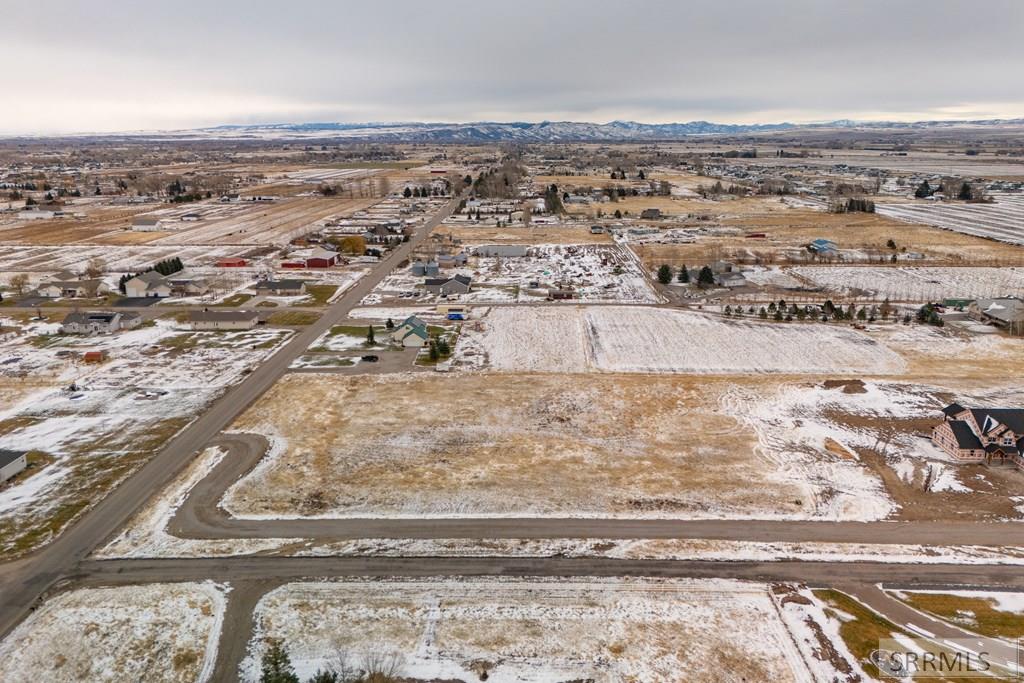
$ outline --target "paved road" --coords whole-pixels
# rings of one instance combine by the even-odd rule
[[[871,543],[905,545],[917,544],[940,546],[958,545],[999,546],[1024,544],[1024,529],[1013,523],[942,522],[839,522],[813,521],[538,518],[382,519],[378,518],[253,520],[231,518],[217,505],[227,488],[252,469],[263,456],[269,444],[263,436],[248,434],[225,434],[216,439],[229,453],[213,471],[195,486],[168,526],[173,534],[189,538],[303,538],[324,541],[364,538],[532,538],[570,538],[651,539],[678,538],[771,542]]]
[[[319,320],[292,337],[289,342],[211,406],[194,422],[173,439],[145,465],[51,544],[20,562],[0,565],[0,636],[6,634],[59,578],[68,574],[94,549],[126,523],[134,512],[141,508],[153,494],[173,479],[193,457],[223,430],[247,407],[264,393],[287,371],[290,364],[319,336],[344,318],[401,260],[405,259],[456,206],[458,200],[454,200],[424,225],[412,238],[393,251],[338,300],[327,308]]]

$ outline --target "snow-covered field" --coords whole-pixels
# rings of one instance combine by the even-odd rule
[[[786,271],[807,279],[815,285],[844,295],[854,290],[873,293],[876,297],[905,302],[933,302],[948,298],[981,298],[1005,296],[1024,296],[1024,268],[964,267],[923,267],[796,266]]]
[[[218,259],[240,256],[252,250],[252,246],[145,246],[78,246],[74,248],[47,246],[30,247],[26,246],[0,246],[0,273],[40,271],[55,272],[66,269],[79,270],[92,259],[100,259],[111,273],[141,271],[164,259],[177,257],[190,266],[212,266]]]
[[[500,371],[631,372],[740,374],[744,373],[847,374],[896,374],[905,368],[899,355],[860,332],[847,327],[734,320],[691,311],[635,307],[604,306],[567,308],[497,307],[478,323],[464,326],[456,351],[456,366],[487,367]]]
[[[643,271],[642,266],[630,250],[617,245],[561,245],[543,244],[531,247],[532,255],[524,257],[471,257],[468,266],[444,270],[439,277],[468,276],[473,279],[473,289],[467,294],[449,296],[445,302],[544,302],[549,289],[573,289],[576,300],[591,302],[656,303],[660,300]],[[364,301],[364,305],[372,305],[391,298],[422,291],[423,277],[413,276],[407,267],[386,277]],[[424,293],[415,302],[434,302],[438,297]]]
[[[133,681],[180,683],[205,682],[212,676],[225,605],[227,588],[210,583],[178,583],[84,589],[63,593],[47,601],[0,643],[0,680],[11,683],[104,681],[114,683]]]
[[[1024,244],[1024,194],[994,194],[994,204],[969,204],[961,202],[921,202],[893,204],[877,203],[876,210],[878,214],[911,223],[921,223],[959,232],[1015,244]]]
[[[259,660],[268,637],[280,639],[302,679],[323,668],[361,667],[371,655],[396,662],[397,675],[425,679],[487,680],[494,683],[590,680],[597,682],[686,680],[691,681],[810,681],[814,679],[764,585],[721,580],[646,581],[622,579],[578,581],[502,580],[436,581],[291,583],[267,594],[256,607],[256,628],[242,672],[243,681],[259,680]]]
[[[0,407],[0,419],[11,425],[0,438],[0,448],[44,452],[54,459],[46,467],[0,491],[0,527],[7,531],[0,540],[0,551],[10,551],[18,540],[17,527],[31,533],[33,525],[43,527],[53,513],[69,503],[91,505],[104,495],[106,488],[127,475],[150,452],[199,415],[204,408],[246,372],[275,351],[293,332],[277,328],[230,332],[189,332],[161,319],[157,324],[111,335],[42,337],[30,333],[4,343],[7,359],[0,380],[18,386],[20,372],[32,378],[34,389],[20,393],[15,400]],[[101,364],[85,364],[77,359],[84,350],[106,350],[110,358]],[[32,326],[33,333],[52,332],[55,326]]]

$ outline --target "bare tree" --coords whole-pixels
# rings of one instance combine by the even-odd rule
[[[88,263],[84,271],[85,277],[89,279],[99,279],[106,271],[106,263],[102,258],[94,257]]]
[[[25,273],[19,273],[11,276],[9,279],[9,283],[12,288],[19,295],[23,294],[28,283],[29,279],[28,275]]]

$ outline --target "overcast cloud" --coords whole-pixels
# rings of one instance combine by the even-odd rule
[[[630,119],[654,123],[702,119],[731,123],[829,120],[838,118],[903,120],[1024,117],[1024,1],[961,2],[944,0],[835,2],[804,0],[704,2],[478,1],[356,3],[189,0],[156,3],[58,2],[6,4],[0,60],[4,67],[0,133],[39,133],[184,128],[230,123],[337,121],[510,121]]]

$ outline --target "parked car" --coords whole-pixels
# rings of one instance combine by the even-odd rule
[[[361,356],[361,361],[366,362],[379,362],[379,355],[365,355]]]

